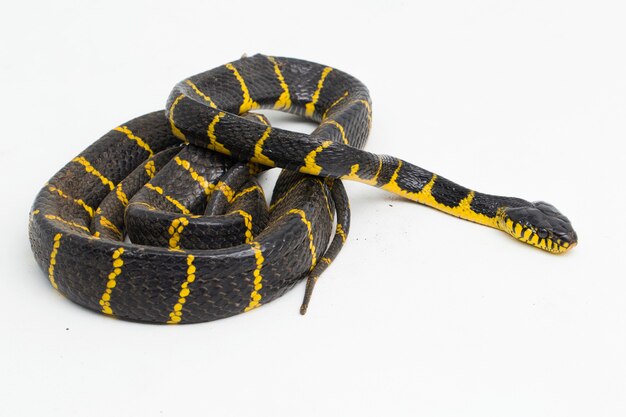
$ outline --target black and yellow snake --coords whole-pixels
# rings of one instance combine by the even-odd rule
[[[167,102],[166,110],[148,114],[120,125],[95,142],[53,176],[37,196],[30,216],[30,239],[35,258],[48,275],[51,285],[79,305],[124,319],[162,323],[191,323],[218,319],[248,311],[278,297],[302,279],[308,276],[304,312],[316,280],[341,249],[349,230],[349,205],[341,180],[348,179],[372,185],[464,219],[502,230],[519,240],[555,254],[567,251],[577,243],[577,237],[568,219],[548,203],[478,193],[402,160],[362,151],[369,133],[372,116],[369,92],[361,82],[340,70],[303,60],[254,55],[191,77],[176,85]],[[271,127],[264,116],[249,111],[259,108],[278,109],[319,122],[319,126],[309,135]],[[282,167],[269,208],[254,175],[269,167]]]

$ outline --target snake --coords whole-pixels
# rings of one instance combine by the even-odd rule
[[[466,220],[500,230],[518,240],[550,253],[565,253],[578,243],[570,220],[549,203],[479,193],[401,159],[364,151],[372,121],[372,102],[367,88],[360,80],[336,68],[303,60],[258,54],[247,56],[180,81],[168,96],[165,109],[146,114],[115,127],[66,164],[39,191],[29,215],[29,237],[34,256],[53,288],[77,304],[109,316],[137,322],[179,324],[211,321],[251,311],[278,298],[303,280],[307,280],[301,314],[307,311],[314,285],[345,244],[350,226],[350,205],[342,180],[358,181]],[[310,135],[272,126],[266,116],[254,109],[269,109],[291,113],[317,123]],[[268,205],[257,176],[273,167],[282,168]]]

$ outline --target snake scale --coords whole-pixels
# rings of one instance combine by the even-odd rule
[[[87,308],[127,320],[161,323],[190,323],[214,320],[249,311],[278,297],[307,277],[303,314],[306,310],[316,280],[339,253],[349,231],[349,203],[341,180],[353,180],[375,186],[458,217],[505,231],[517,239],[552,253],[563,253],[574,246],[578,239],[568,219],[548,203],[477,193],[398,158],[363,151],[372,121],[371,102],[367,88],[359,80],[339,70],[303,60],[253,55],[188,78],[175,86],[164,110],[141,116],[111,130],[56,173],[38,194],[30,214],[29,231],[31,246],[37,262],[46,273],[52,286],[71,300]],[[273,128],[265,116],[250,111],[259,108],[286,111],[320,123],[310,135]],[[269,207],[255,175],[270,167],[282,167]]]

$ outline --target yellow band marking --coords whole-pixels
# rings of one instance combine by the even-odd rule
[[[278,64],[274,57],[268,56],[268,58],[273,65],[275,73],[283,91],[278,99],[274,105],[274,109],[280,110],[281,109],[289,109],[292,104],[290,97],[289,88],[285,80]]]
[[[109,274],[105,290],[102,295],[99,303],[102,308],[102,312],[109,315],[113,315],[113,313],[110,302],[111,298],[112,290],[116,287],[117,279],[122,272],[122,267],[124,262],[121,256],[124,252],[124,248],[120,247],[113,252],[112,259],[112,268],[113,268]]]
[[[305,112],[306,117],[312,117],[314,113],[316,104],[319,99],[320,93],[323,87],[325,79],[332,70],[333,69],[329,67],[325,67],[318,82],[316,91],[313,94],[311,102],[307,103],[305,106],[306,111]]]
[[[239,82],[242,90],[243,101],[240,107],[239,113],[242,114],[252,109],[259,108],[260,106],[258,103],[251,99],[249,91],[243,78],[236,68],[230,63],[225,66],[230,70],[231,70]]]
[[[115,188],[115,184],[107,178],[92,166],[90,162],[83,157],[75,157],[72,161],[80,164],[84,166],[85,171],[93,175],[99,179],[104,185],[109,187],[111,191]]]
[[[246,227],[245,236],[245,243],[252,243],[253,239],[253,234],[252,230],[253,226],[252,220],[252,216],[248,213],[242,210],[237,210],[237,213],[242,216],[243,220],[244,218],[244,223]]]
[[[180,249],[180,241],[181,235],[185,227],[189,224],[189,220],[184,217],[179,217],[181,218],[174,219],[168,229],[170,236],[171,236],[168,243],[169,244],[169,248],[174,249]]]
[[[129,140],[136,142],[138,146],[148,152],[150,157],[154,154],[152,150],[148,144],[139,137],[133,134],[133,132],[126,126],[120,126],[113,129],[115,130],[125,134]]]
[[[225,114],[224,112],[219,112],[212,120],[208,127],[207,132],[210,142],[207,146],[210,149],[227,155],[231,155],[231,152],[220,143],[217,140],[215,133],[215,126]]]
[[[263,154],[263,146],[265,141],[271,133],[272,129],[269,125],[259,140],[256,142],[254,150],[254,155],[251,159],[252,162],[260,163],[260,164],[268,166],[273,167],[275,166],[275,162]]]
[[[116,195],[118,199],[122,204],[123,206],[127,206],[129,201],[127,196],[123,190],[121,181],[117,186],[116,189]]]
[[[200,185],[206,195],[210,195],[213,190],[215,186],[207,181],[203,176],[199,175],[197,171],[194,170],[189,161],[181,159],[178,155],[174,159],[177,164],[182,167],[187,171],[188,171],[194,181],[195,180]]]
[[[377,171],[374,176],[370,179],[366,179],[362,178],[357,174],[360,168],[360,164],[355,164],[351,166],[351,172],[348,174],[341,177],[341,179],[352,180],[371,185],[376,185],[378,181],[378,178],[382,169],[382,159],[378,157],[379,161],[379,166]]]
[[[363,104],[366,108],[367,112],[368,124],[369,128],[371,128],[372,118],[372,112],[370,103],[368,101],[363,99],[353,101],[356,103],[360,103]]]
[[[243,310],[247,312],[259,306],[262,296],[259,292],[263,287],[262,282],[263,278],[261,274],[261,270],[263,266],[264,261],[264,257],[261,248],[260,244],[257,242],[250,242],[255,255],[256,267],[253,273],[254,279],[254,288],[252,292],[251,292],[249,305]]]
[[[41,212],[39,209],[35,209],[37,210],[34,210],[30,212],[30,216],[29,216],[30,218],[28,220],[29,222],[33,220],[33,217]]]
[[[56,262],[56,258],[60,246],[60,242],[62,237],[62,233],[57,233],[53,240],[53,245],[52,250],[50,256],[50,261],[48,270],[48,274],[50,282],[54,289],[58,290],[58,286],[55,280],[54,273]]]
[[[318,179],[317,181],[321,187],[322,189],[322,193],[324,197],[327,210],[331,221],[334,219],[334,214],[330,206],[330,202],[328,198],[327,193],[326,187],[323,181]]]
[[[322,257],[320,261],[324,262],[329,265],[330,265],[332,261],[331,259],[327,257]]]
[[[327,119],[322,122],[322,124],[328,124],[333,126],[337,128],[341,134],[342,140],[344,144],[349,144],[349,142],[346,136],[343,126],[336,121],[332,119]]]
[[[156,210],[156,207],[153,206],[147,203],[143,202],[134,202],[129,205],[131,206],[140,205],[145,207],[152,211]]]
[[[263,124],[267,126],[269,126],[268,122],[266,120],[262,115],[258,114],[254,114],[255,117]]]
[[[322,170],[321,166],[317,165],[316,160],[317,155],[325,149],[332,145],[333,141],[323,141],[322,144],[312,151],[305,157],[304,162],[305,165],[299,169],[299,172],[314,175],[319,175]]]
[[[304,181],[308,178],[302,178],[292,186],[278,199],[273,203],[270,206],[270,211],[272,210],[286,198],[292,191]]]
[[[348,91],[345,91],[343,95],[331,104],[325,111],[322,116],[322,119],[326,119],[328,112],[348,96]]]
[[[228,202],[232,204],[235,194],[234,190],[227,184],[221,181],[219,181],[215,187],[215,190],[219,191],[223,193],[227,199]]]
[[[173,102],[169,110],[169,120],[171,128],[172,133],[178,138],[182,140],[186,143],[188,142],[185,136],[175,124],[174,121],[174,112],[175,108],[178,104],[185,96],[184,94],[180,94]]]
[[[66,199],[71,200],[75,203],[80,206],[88,213],[90,217],[93,217],[94,213],[94,212],[93,208],[88,205],[81,199],[76,199],[66,194],[60,189],[54,186],[48,186],[49,191],[57,193],[60,196]]]
[[[250,175],[256,175],[262,172],[263,172],[264,169],[265,168],[260,165],[255,163],[250,162],[248,165]]]
[[[60,217],[53,215],[47,214],[43,217],[50,220],[54,220],[65,224],[71,226],[78,228],[89,233],[90,233],[90,229],[87,227],[83,225],[70,221],[68,221]]]
[[[461,218],[467,220],[492,227],[498,228],[497,216],[492,218],[476,212],[471,209],[471,203],[475,195],[475,191],[470,191],[467,196],[454,207],[447,206],[436,201],[432,193],[432,189],[437,178],[437,174],[433,174],[429,182],[418,192],[412,192],[402,189],[397,183],[397,178],[403,161],[400,161],[398,166],[388,183],[382,186],[381,188],[406,198],[429,206],[441,211]]]
[[[189,285],[194,282],[196,278],[195,274],[196,268],[193,264],[195,257],[192,255],[188,255],[186,260],[187,266],[187,275],[185,281],[181,285],[178,302],[174,305],[173,310],[169,313],[170,320],[167,321],[167,323],[172,324],[176,324],[181,322],[182,318],[182,309],[185,302],[190,293]]]
[[[190,211],[181,203],[175,199],[165,194],[163,189],[161,187],[155,186],[149,183],[148,182],[145,186],[145,187],[156,192],[161,195],[165,198],[176,207],[184,214],[190,214]]]
[[[233,197],[232,202],[236,201],[239,198],[253,191],[257,190],[261,192],[261,194],[263,189],[256,185],[253,185],[239,192]]]
[[[149,178],[153,178],[155,174],[156,170],[156,166],[155,165],[154,160],[149,160],[144,166],[145,171]]]
[[[207,102],[208,102],[210,107],[213,108],[217,108],[216,104],[213,101],[209,96],[205,94],[190,80],[186,80],[185,83],[191,87],[195,92]]]
[[[338,234],[341,238],[343,243],[345,243],[347,238],[347,236],[345,230],[344,230],[342,225],[338,223],[336,227],[336,234]]]
[[[118,229],[119,228],[108,219],[105,216],[101,215],[99,221],[102,226],[107,228],[112,231],[116,234],[121,237],[123,236],[122,232]]]
[[[306,215],[304,211],[300,209],[291,209],[287,214],[296,214],[300,216],[302,222],[306,225],[308,232],[309,242],[309,246],[312,257],[310,269],[313,269],[317,261],[316,254],[316,250],[314,244],[314,238],[312,232],[312,227],[310,221],[307,220]]]

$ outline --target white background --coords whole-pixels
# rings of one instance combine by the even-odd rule
[[[0,24],[2,148],[0,152],[1,229],[0,274],[0,415],[13,416],[314,416],[626,416],[626,307],[624,138],[626,134],[626,11],[621,1],[388,1],[380,2],[156,2],[102,2],[98,6],[79,1],[10,2],[4,5]],[[331,65],[356,75],[370,88],[374,105],[374,123],[368,150],[401,157],[481,191],[550,201],[572,219],[581,240],[577,248],[563,256],[553,256],[521,244],[502,233],[462,221],[360,184],[348,184],[353,218],[349,243],[319,282],[308,315],[298,315],[304,285],[254,312],[207,324],[184,326],[142,325],[113,320],[78,307],[54,292],[30,253],[27,232],[28,210],[40,186],[72,157],[111,128],[131,118],[163,107],[170,88],[179,80],[238,58],[244,52],[298,57]],[[277,125],[310,132],[312,125],[274,117]]]

